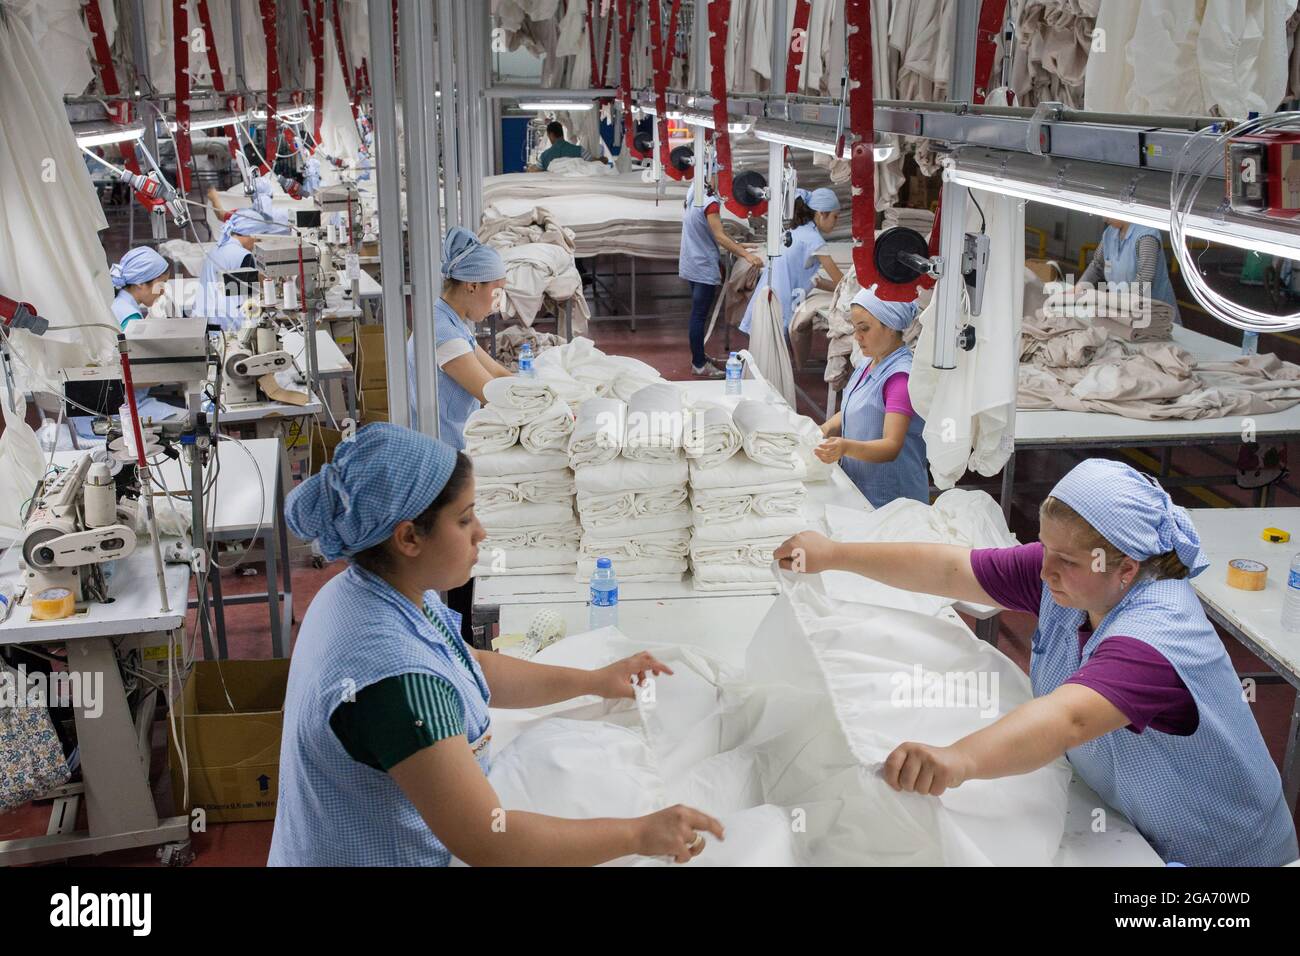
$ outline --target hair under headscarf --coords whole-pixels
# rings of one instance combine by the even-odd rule
[[[826,213],[839,211],[841,207],[838,197],[833,190],[824,187],[814,190],[804,201],[813,211]]]
[[[471,231],[462,227],[454,227],[447,234],[442,247],[441,273],[446,278],[469,282],[486,282],[504,278],[506,271],[504,261],[496,250],[483,244]]]
[[[900,333],[905,331],[915,319],[919,311],[919,306],[914,302],[897,302],[884,300],[875,295],[875,285],[862,289],[853,297],[852,304],[864,308],[875,318],[884,325]]]
[[[117,263],[111,267],[109,273],[112,284],[115,289],[121,289],[131,285],[151,282],[166,274],[170,270],[167,261],[153,249],[148,247],[141,247],[131,250]]]
[[[293,230],[286,222],[282,222],[254,208],[245,208],[234,211],[226,222],[223,231],[223,239],[229,235],[250,236],[276,236],[291,235]]]
[[[1199,536],[1187,510],[1173,503],[1169,495],[1155,480],[1122,463],[1106,459],[1093,458],[1083,461],[1069,472],[1052,490],[1051,496],[1066,504],[1122,553],[1141,562],[1174,551],[1192,578],[1205,569],[1209,563],[1201,552]]]
[[[290,493],[286,500],[286,523],[299,538],[316,541],[326,560],[355,555],[387,539],[401,521],[416,518],[433,503],[450,479],[458,457],[452,446],[405,427],[379,422],[360,428],[354,438],[340,443],[332,461]]]

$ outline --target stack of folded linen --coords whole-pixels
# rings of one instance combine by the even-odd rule
[[[619,456],[625,442],[628,406],[622,400],[611,398],[594,398],[581,405],[568,446],[570,467],[576,470],[591,465],[601,465],[609,463]]]
[[[569,573],[577,563],[581,531],[574,512],[575,485],[566,450],[573,427],[573,414],[550,386],[527,379],[494,379],[484,387],[489,403],[472,414],[466,424],[466,449],[474,462],[476,478],[476,512],[487,533],[480,549],[476,575]]]
[[[577,509],[583,530],[578,575],[580,581],[589,577],[596,558],[603,556],[615,558],[615,572],[621,581],[678,581],[686,569],[693,519],[688,503],[689,468],[684,457],[672,462],[638,462],[620,456],[602,464],[589,464],[576,470]]]
[[[683,441],[686,412],[681,388],[671,383],[663,382],[640,388],[628,401],[627,425],[622,455],[632,461],[651,463],[671,463],[683,459]]]
[[[792,467],[765,465],[754,461],[742,451],[716,467],[709,468],[692,461],[690,475],[693,528],[690,557],[694,588],[704,591],[766,588],[777,590],[770,568],[773,550],[790,536],[814,525],[804,513],[807,495],[803,480],[807,472],[800,459]]]
[[[652,367],[634,358],[607,355],[596,348],[589,338],[578,337],[568,344],[550,349],[534,363],[539,376],[545,380],[575,381],[598,397],[614,397],[626,401],[641,388],[662,381],[662,376]]]
[[[1120,307],[1111,309],[1104,304],[1097,309],[1093,324],[1107,331],[1111,336],[1135,342],[1167,341],[1172,338],[1175,315],[1173,306],[1160,300],[1147,298],[1140,303],[1137,308],[1131,308],[1132,303],[1121,303]]]
[[[741,449],[742,437],[733,420],[731,411],[726,406],[709,402],[698,402],[688,412],[682,444],[687,457],[703,468],[713,468],[723,464]]]
[[[808,417],[797,414],[788,405],[750,400],[741,400],[733,411],[733,420],[742,437],[742,446],[747,456],[753,461],[770,467],[787,469],[792,471],[800,468],[805,472],[804,480],[817,481],[829,479],[830,470],[812,454],[822,437],[819,427]]]

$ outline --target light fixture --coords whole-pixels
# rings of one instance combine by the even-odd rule
[[[775,126],[765,120],[754,125],[752,132],[757,139],[767,142],[806,150],[847,160],[851,159],[851,146],[847,140],[842,150],[837,152],[834,139],[817,137],[803,128],[783,126]],[[873,162],[886,162],[895,157],[897,150],[893,144],[875,144],[873,148]]]
[[[519,102],[519,108],[526,111],[587,111],[593,109],[593,104],[588,102],[540,101]]]
[[[1000,176],[953,165],[945,169],[944,178],[959,185],[1087,213],[1091,215],[1116,219],[1167,231],[1171,228],[1169,208],[1138,200],[1130,201],[1108,193],[1100,186],[1093,195],[1074,188],[1062,187]],[[1300,236],[1259,227],[1238,219],[1217,222],[1212,216],[1192,212],[1187,218],[1184,230],[1186,235],[1247,250],[1255,250],[1268,255],[1300,260]]]
[[[276,115],[277,120],[293,123],[301,122],[310,113],[314,112],[314,105],[305,105],[285,110],[277,110]],[[266,110],[254,110],[247,113],[248,118],[255,120],[265,120],[267,116]]]
[[[247,122],[248,114],[225,114],[223,115],[206,115],[201,118],[192,118],[189,128],[192,132],[225,127],[241,122]],[[174,133],[178,130],[178,123],[169,120],[167,124],[169,130]]]
[[[703,127],[712,130],[716,129],[715,119],[711,113],[700,111],[685,111],[675,115],[672,111],[667,114],[669,118],[679,119],[688,125]],[[751,120],[735,120],[729,119],[727,125],[727,131],[732,134],[741,134],[749,132],[755,123]]]
[[[140,140],[145,132],[141,125],[122,127],[99,127],[76,135],[76,140],[79,145],[85,147],[91,147]]]

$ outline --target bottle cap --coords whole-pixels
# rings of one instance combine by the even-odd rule
[[[599,569],[609,569],[612,565],[611,560],[607,557],[601,557],[597,559],[596,566]]]
[[[731,352],[730,353],[730,358],[738,358],[738,352],[733,351]]]

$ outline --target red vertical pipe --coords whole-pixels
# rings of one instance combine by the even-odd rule
[[[631,86],[631,51],[636,11],[636,0],[617,0],[616,10],[619,22],[620,44],[620,74],[619,93],[623,106],[625,130],[624,135],[624,148],[628,149],[632,157],[638,160],[646,158],[646,154],[637,149],[635,142],[635,124],[632,111]]]
[[[190,84],[189,67],[190,43],[187,6],[185,0],[173,0],[174,73],[176,105],[176,123],[177,183],[182,193],[188,193],[191,186],[191,176],[190,167],[192,151],[190,132]]]
[[[88,0],[84,8],[86,23],[91,35],[99,77],[108,99],[112,100],[122,96],[103,23],[99,0]],[[135,175],[141,173],[132,143],[124,142],[118,145],[119,154],[125,167]],[[129,117],[129,104],[120,100],[113,107],[121,111],[115,114],[111,110],[109,119],[115,123],[124,124]],[[137,191],[136,198],[148,208],[158,204]]]
[[[197,0],[197,10],[201,26],[204,31],[208,63],[212,76],[213,88],[220,93],[224,93],[226,88],[220,62],[207,0]],[[233,158],[238,150],[238,138],[236,129],[233,125],[226,128],[230,153]]]
[[[663,36],[660,4],[654,0],[650,0],[651,40],[656,100],[656,108],[660,145],[660,161],[666,174],[678,181],[685,176],[671,165],[667,118],[666,91],[674,55],[677,22],[682,0],[673,0],[671,11],[668,37]]]
[[[274,164],[279,148],[278,126],[276,115],[278,111],[278,96],[280,84],[278,61],[276,6],[274,0],[260,0],[260,8],[263,30],[266,43],[267,71],[267,114],[263,173],[270,171]]]
[[[800,77],[799,68],[803,61],[807,45],[807,29],[810,16],[811,0],[797,0],[795,10],[787,62],[785,89],[786,94],[797,92]],[[779,28],[780,24],[773,27]]]
[[[357,117],[358,111],[358,106],[352,82],[352,75],[348,61],[345,40],[342,29],[341,17],[337,0],[330,0],[335,41],[346,90],[354,121]]]

